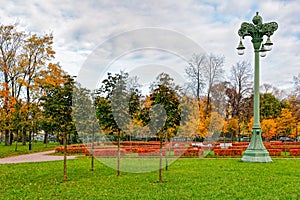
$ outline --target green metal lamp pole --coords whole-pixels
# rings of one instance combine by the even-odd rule
[[[259,83],[259,56],[264,57],[267,51],[270,51],[273,44],[270,39],[270,36],[277,30],[278,26],[277,22],[262,23],[262,17],[258,15],[258,11],[252,21],[253,23],[243,22],[238,32],[238,33],[242,40],[246,36],[251,36],[253,45],[255,57],[254,82],[254,123],[252,129],[252,137],[250,143],[243,156],[241,161],[248,162],[273,162],[268,152],[263,144],[261,134],[262,133],[260,123],[260,112],[259,108],[260,106]],[[237,49],[239,55],[243,55],[245,47],[243,45],[241,40]],[[267,41],[262,45],[264,35],[268,37]]]

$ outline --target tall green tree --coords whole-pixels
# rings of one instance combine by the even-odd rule
[[[51,119],[52,123],[52,127],[57,131],[62,134],[62,139],[64,147],[64,180],[67,180],[67,172],[66,153],[67,145],[68,133],[74,132],[75,126],[73,117],[72,104],[72,97],[74,86],[74,79],[68,75],[64,77],[64,81],[62,84],[49,88],[46,95],[43,99],[43,103],[44,113],[46,117]]]
[[[106,79],[102,81],[101,87],[96,92],[97,96],[95,100],[96,112],[102,131],[108,134],[116,136],[118,143],[118,164],[117,171],[119,177],[121,173],[120,168],[120,141],[125,132],[129,130],[129,125],[132,121],[135,116],[135,113],[140,109],[136,108],[139,106],[139,96],[138,91],[135,87],[129,84],[129,77],[128,73],[121,72],[121,73],[112,75],[114,74],[109,73]]]
[[[162,156],[163,154],[162,149],[163,145],[163,141],[168,141],[175,136],[178,130],[180,123],[181,119],[180,114],[180,109],[179,96],[177,92],[179,90],[179,86],[175,85],[172,77],[165,73],[161,73],[156,79],[156,82],[152,85],[150,97],[151,106],[155,107],[154,108],[148,119],[146,119],[150,126],[150,131],[155,134],[156,134],[159,139],[160,143],[160,151],[159,174],[159,182],[162,182]]]
[[[80,84],[76,84],[76,87],[74,88],[73,95],[73,105],[72,105],[74,113],[74,117],[76,126],[76,130],[78,134],[81,141],[85,143],[87,147],[91,154],[91,170],[94,171],[94,150],[95,140],[96,138],[100,138],[100,133],[101,133],[98,121],[96,116],[95,105],[95,97],[94,93],[89,90],[85,88],[80,87]]]
[[[280,116],[281,112],[283,108],[287,108],[288,106],[285,101],[281,101],[276,98],[275,96],[269,93],[263,93],[265,94],[261,94],[260,99],[261,97],[260,109],[261,117],[262,121],[264,119],[274,119]]]

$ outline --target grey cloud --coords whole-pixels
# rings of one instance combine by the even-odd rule
[[[7,24],[18,21],[21,26],[29,31],[43,33],[53,31],[55,40],[54,46],[59,60],[63,67],[73,74],[78,72],[81,65],[89,53],[106,40],[125,31],[146,27],[161,27],[174,30],[178,30],[198,43],[208,52],[226,55],[226,66],[229,70],[231,65],[242,59],[253,59],[249,38],[245,43],[247,50],[245,57],[237,57],[235,50],[239,38],[237,32],[241,22],[251,20],[257,9],[266,21],[275,21],[279,22],[279,28],[272,38],[274,45],[274,50],[269,53],[269,58],[262,60],[262,64],[265,69],[274,69],[284,75],[277,78],[293,80],[291,74],[295,74],[296,66],[299,62],[298,56],[299,48],[300,20],[299,16],[300,8],[297,1],[282,1],[278,0],[264,1],[245,1],[235,0],[221,1],[213,0],[191,1],[176,1],[172,0],[158,1],[134,1],[130,0],[120,1],[110,1],[106,0],[96,1],[60,0],[44,1],[31,0],[27,2],[19,0],[15,1],[3,1],[4,6],[0,8],[1,24]],[[121,39],[110,46],[110,51],[128,44]],[[155,35],[146,35],[140,41],[136,40],[136,43],[145,42]],[[262,72],[267,80],[273,80],[272,73]],[[156,38],[162,43],[171,38]],[[187,49],[185,45],[181,44],[177,48]]]

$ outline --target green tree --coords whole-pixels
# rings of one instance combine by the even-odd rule
[[[178,130],[180,123],[181,119],[180,114],[180,109],[179,96],[176,91],[178,91],[179,87],[175,85],[172,78],[166,73],[162,73],[156,78],[156,82],[152,85],[150,97],[151,106],[155,106],[154,107],[146,122],[148,122],[150,126],[150,131],[155,134],[156,134],[159,139],[160,143],[160,151],[159,174],[159,182],[162,182],[162,149],[164,140],[168,141],[171,138],[175,136]]]
[[[47,90],[47,94],[43,99],[43,103],[44,113],[46,117],[51,119],[53,128],[60,133],[62,133],[62,140],[64,147],[64,180],[67,180],[66,154],[67,146],[68,133],[74,132],[75,127],[74,123],[72,107],[72,97],[74,86],[74,80],[70,75],[64,76],[64,80],[63,84],[52,87]]]
[[[94,171],[94,148],[95,138],[100,138],[101,131],[100,130],[99,124],[96,116],[95,105],[95,97],[94,93],[89,90],[85,88],[81,88],[79,84],[74,88],[73,95],[73,106],[74,116],[76,127],[76,131],[78,132],[80,140],[81,140],[86,144],[90,151],[92,156],[91,157],[91,170]]]
[[[288,107],[285,101],[281,101],[279,100],[273,95],[269,93],[265,93],[261,95],[260,111],[261,115],[261,119],[269,119],[273,118],[274,119],[280,116],[282,109]]]
[[[135,114],[138,110],[137,106],[139,105],[139,99],[138,90],[133,86],[129,86],[128,83],[129,82],[128,73],[120,72],[122,73],[113,75],[110,73],[108,73],[108,77],[102,81],[102,84],[100,88],[96,93],[98,95],[95,100],[96,110],[97,117],[100,125],[103,132],[112,135],[116,135],[118,143],[118,172],[117,172],[120,177],[120,141],[125,132],[129,130],[129,126]]]

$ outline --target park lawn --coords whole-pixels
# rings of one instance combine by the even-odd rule
[[[14,143],[10,146],[5,146],[3,142],[1,143],[0,144],[0,158],[2,158],[12,156],[25,154],[37,152],[46,151],[54,149],[57,146],[59,146],[59,143],[49,143],[46,145],[42,142],[33,142],[32,145],[32,150],[29,150],[28,143],[24,146],[23,147],[22,143],[18,143],[17,150],[18,151],[15,151],[16,143]]]
[[[63,161],[0,165],[1,169],[0,178],[0,199],[131,199],[223,199],[300,199],[300,172],[300,159],[274,159],[274,163],[245,163],[240,161],[240,159],[208,159],[180,158],[171,165],[168,171],[163,172],[163,183],[158,183],[158,171],[147,173],[136,174],[128,173],[122,173],[119,178],[116,171],[96,161],[95,166],[95,171],[90,171],[90,160],[87,156],[76,160],[68,160],[68,181],[63,181]]]

